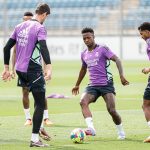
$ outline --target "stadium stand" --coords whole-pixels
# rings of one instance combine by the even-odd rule
[[[51,34],[75,34],[85,26],[89,26],[95,29],[98,34],[119,34],[119,30],[122,25],[123,30],[128,32],[132,34],[137,27],[141,22],[150,20],[150,0],[93,0],[38,0],[10,0],[4,1],[6,0],[0,0],[0,28],[3,29],[4,25],[3,24],[7,25],[9,30],[12,30],[15,26],[17,24],[22,21],[22,16],[25,11],[30,11],[34,13],[34,9],[39,2],[46,2],[50,4],[51,8],[51,15],[45,23],[46,26]]]
[[[125,16],[124,14],[123,21],[123,28],[126,30],[132,30],[137,29],[137,28],[139,25],[140,24],[143,22],[147,21],[147,23],[150,19],[150,8],[149,10],[150,6],[150,0],[139,0],[139,5],[138,3],[137,7],[132,8],[128,9],[127,13],[126,14]]]
[[[140,0],[140,4],[139,2],[140,6],[146,7],[150,7],[150,0]]]
[[[124,28],[128,29],[132,29],[137,28],[138,25],[145,21],[149,21],[150,20],[150,16],[149,13],[150,15],[150,10],[148,9],[143,8],[139,7],[137,9],[133,9],[129,11],[129,12],[125,17],[123,20],[123,22]]]
[[[49,28],[54,29],[79,29],[86,26],[90,26],[94,28],[98,28],[101,17],[103,18],[109,16],[110,11],[108,10],[110,9],[114,9],[118,7],[119,5],[120,0],[114,0],[113,3],[109,0],[92,0],[92,3],[91,0],[45,0],[44,2],[50,3],[52,9],[52,13],[50,19],[46,22],[46,26]],[[18,0],[6,0],[8,1],[0,2],[0,6],[1,6],[9,11],[7,11],[8,23],[8,28],[12,29],[15,25],[21,22],[22,15],[24,11],[30,10],[28,11],[33,11],[39,1],[37,0],[31,0],[33,1],[27,0],[21,0],[18,4]],[[3,17],[2,19],[1,17],[0,22],[3,22]],[[99,10],[102,10],[102,13],[99,13]]]

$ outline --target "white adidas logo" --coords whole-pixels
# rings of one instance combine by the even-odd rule
[[[21,37],[27,37],[29,30],[29,28],[27,28],[23,29],[23,30],[19,32],[18,36]]]

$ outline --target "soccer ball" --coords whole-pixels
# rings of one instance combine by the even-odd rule
[[[83,129],[79,128],[75,128],[71,133],[70,137],[73,142],[76,143],[83,143],[86,137],[86,135]]]

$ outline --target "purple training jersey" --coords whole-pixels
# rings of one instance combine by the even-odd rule
[[[110,58],[115,55],[108,47],[100,45],[97,45],[95,49],[92,51],[88,51],[88,49],[87,49],[81,53],[81,57],[82,63],[83,66],[87,67],[89,73],[90,85],[91,86],[100,86],[107,85],[108,81],[111,80],[112,80],[112,75],[110,71],[109,70],[110,62]]]
[[[150,61],[150,38],[146,40],[147,46],[147,54]]]
[[[40,66],[41,66],[41,57],[40,48],[38,44],[38,41],[42,40],[46,40],[46,38],[47,34],[44,26],[37,21],[35,20],[28,20],[30,21],[26,21],[16,26],[14,31],[10,38],[15,39],[16,41],[16,62],[15,66],[17,71],[23,72],[27,72],[29,67],[30,62],[31,60],[33,65],[33,63]]]

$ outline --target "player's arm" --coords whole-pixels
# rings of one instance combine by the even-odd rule
[[[82,65],[82,66],[79,73],[78,79],[75,86],[79,86],[83,79],[87,71],[87,68],[86,67]]]
[[[45,74],[46,66],[46,65],[44,61],[43,62],[42,68],[43,66],[43,71]]]
[[[79,94],[79,89],[80,83],[81,83],[83,79],[86,74],[87,70],[87,67],[82,65],[81,69],[80,70],[78,78],[74,88],[72,90],[72,94],[75,95]]]
[[[50,80],[51,78],[52,71],[51,62],[50,55],[48,50],[47,45],[45,40],[40,40],[39,43],[41,51],[41,54],[44,61],[45,67],[45,71],[44,69],[45,73],[45,80]]]
[[[147,74],[150,72],[150,68],[148,67],[146,67],[142,69],[142,73]],[[148,50],[150,50],[150,40],[146,40]]]
[[[10,57],[10,52],[11,48],[15,45],[16,41],[17,40],[15,40],[11,38],[10,38],[6,44],[4,48],[4,69],[2,73],[2,79],[5,81],[10,80],[9,63]]]
[[[16,44],[13,48],[12,59],[12,64],[11,77],[14,78],[15,78],[15,69],[16,55]]]
[[[128,85],[129,83],[125,78],[124,76],[122,64],[119,58],[115,55],[113,55],[110,59],[114,61],[115,62],[118,69],[121,81],[123,85]]]

